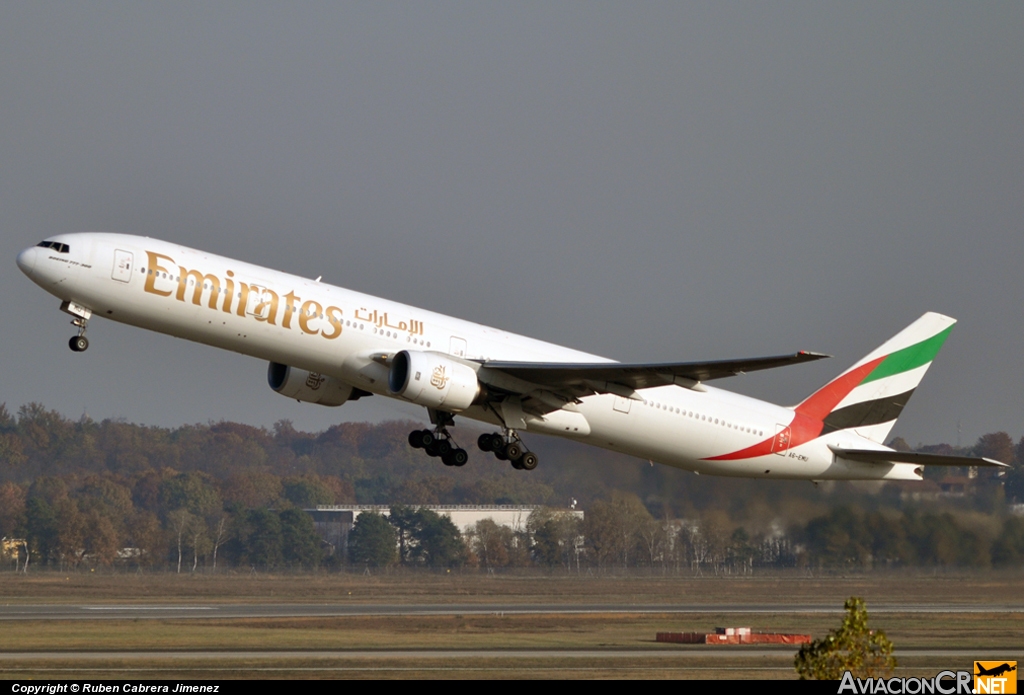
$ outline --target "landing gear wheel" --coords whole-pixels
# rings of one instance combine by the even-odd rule
[[[496,450],[493,445],[493,436],[487,432],[479,436],[477,441],[478,447],[481,451],[488,452],[494,451]]]
[[[410,446],[417,449],[424,448],[423,440],[422,431],[416,430],[409,433],[408,438],[408,442]]]
[[[523,448],[521,444],[515,441],[508,444],[504,449],[504,454],[509,460],[516,461],[522,457],[523,453]]]
[[[442,456],[442,460],[445,465],[459,467],[464,466],[468,461],[468,454],[464,449],[459,448],[450,450],[447,454]]]
[[[449,439],[437,439],[434,444],[434,448],[437,453],[436,455],[443,458],[453,451],[453,447]]]
[[[517,470],[523,470],[523,467],[520,459],[515,459],[510,461],[512,467]]]
[[[419,431],[420,439],[423,448],[427,448],[438,440],[434,433],[430,430],[425,429]]]
[[[77,352],[83,352],[88,348],[89,344],[88,339],[83,335],[79,336],[73,336],[69,341],[69,346],[72,351]]]
[[[519,460],[518,462],[522,470],[533,470],[537,467],[539,460],[535,454],[531,452],[525,452]]]

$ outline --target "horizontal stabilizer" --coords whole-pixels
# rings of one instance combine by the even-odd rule
[[[638,389],[675,384],[689,385],[685,382],[698,382],[728,377],[743,373],[779,367],[822,359],[830,356],[818,353],[802,351],[794,354],[768,357],[702,362],[653,364],[649,363],[629,364],[611,362],[599,363],[582,363],[514,362],[486,361],[481,365],[486,368],[499,371],[531,383],[551,388],[562,388],[602,382]],[[607,389],[611,393],[618,393],[612,389]]]
[[[957,467],[964,467],[979,466],[1008,468],[1008,465],[988,458],[944,455],[939,454],[863,449],[845,449],[829,445],[829,448],[839,457],[857,462],[886,464],[901,463]]]

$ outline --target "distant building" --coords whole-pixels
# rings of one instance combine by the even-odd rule
[[[532,512],[541,507],[534,505],[407,505],[412,508],[430,510],[440,515],[447,516],[463,534],[474,528],[479,521],[490,518],[499,525],[508,527],[514,530],[524,530],[528,518]],[[386,516],[390,516],[390,507],[378,505],[329,505],[304,510],[313,518],[315,527],[323,540],[338,552],[347,554],[348,535],[359,514],[366,512],[375,512]],[[564,510],[560,513],[572,514],[582,519],[584,515],[580,510]]]
[[[944,496],[954,498],[962,498],[972,489],[973,485],[974,476],[948,476],[939,480],[938,484]]]
[[[934,480],[927,479],[920,481],[889,481],[887,485],[898,490],[901,501],[934,501],[940,499],[943,493],[939,485]]]

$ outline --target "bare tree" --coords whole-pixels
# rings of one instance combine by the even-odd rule
[[[666,523],[650,518],[641,522],[638,529],[638,535],[647,553],[649,561],[652,568],[659,560],[664,566],[665,553],[668,537]]]
[[[183,554],[183,539],[189,530],[192,519],[192,514],[182,507],[169,513],[168,519],[172,532],[176,535],[177,547],[177,573],[180,574]]]
[[[191,571],[194,574],[198,565],[198,559],[201,547],[204,551],[210,542],[206,534],[207,529],[205,524],[201,518],[193,516],[189,525],[189,530],[191,537],[193,553],[193,563]]]
[[[230,537],[228,522],[228,515],[222,514],[217,521],[212,536],[212,570],[216,573],[217,565],[217,559],[219,547]]]
[[[710,552],[710,546],[704,534],[699,520],[683,520],[682,533],[686,543],[686,548],[691,568],[695,575],[702,575],[701,567],[706,561]]]

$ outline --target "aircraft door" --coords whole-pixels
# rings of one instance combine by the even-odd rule
[[[132,271],[134,267],[133,260],[133,253],[128,251],[118,249],[114,251],[114,260],[112,272],[112,279],[125,283],[130,282]]]
[[[465,358],[467,353],[467,344],[466,340],[452,335],[450,342],[450,349],[449,353],[454,356],[462,358]]]
[[[270,314],[273,299],[273,295],[267,290],[258,286],[253,285],[249,287],[249,291],[246,301],[246,307],[245,311],[246,315],[259,319],[266,320]]]
[[[781,424],[776,424],[776,433],[772,442],[772,452],[781,456],[785,456],[785,452],[789,447],[791,439],[791,431],[789,427]]]

